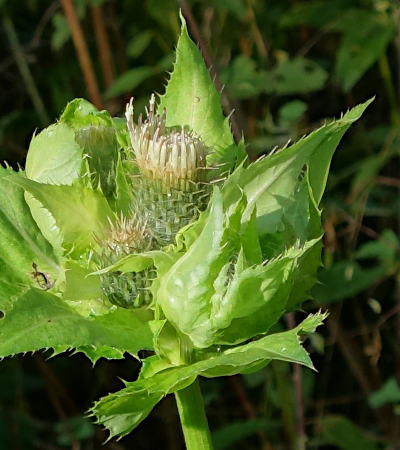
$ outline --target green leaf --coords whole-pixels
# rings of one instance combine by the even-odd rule
[[[22,187],[32,194],[53,216],[58,227],[61,231],[64,247],[75,255],[78,255],[96,242],[95,238],[103,236],[104,231],[109,225],[109,219],[113,219],[113,214],[106,200],[99,191],[94,191],[85,187],[80,184],[75,184],[71,186],[59,186],[42,184],[14,175],[9,178],[10,182]]]
[[[24,199],[24,192],[22,188],[10,182],[10,179],[15,177],[23,180],[22,174],[14,174],[11,170],[0,167],[0,260],[2,267],[0,274],[0,279],[4,279],[4,283],[12,283],[13,278],[29,285],[36,283],[32,276],[33,269],[32,264],[36,263],[39,271],[50,273],[53,282],[60,274],[59,261],[48,241],[42,235],[31,215],[29,208]],[[3,297],[4,293],[0,291],[0,296]],[[0,305],[4,300],[0,299]]]
[[[91,413],[97,417],[96,423],[104,426],[110,433],[108,440],[116,436],[124,436],[128,434],[145,419],[157,403],[162,399],[163,395],[159,393],[151,394],[145,392],[140,392],[132,391],[126,394],[125,390],[103,398],[93,406]]]
[[[235,152],[234,142],[230,129],[229,121],[222,113],[220,96],[211,79],[210,74],[205,65],[200,51],[189,37],[184,19],[181,17],[182,23],[181,32],[176,51],[176,61],[164,95],[160,96],[159,112],[166,108],[167,116],[167,126],[189,127],[199,136],[212,151]]]
[[[254,435],[258,431],[266,429],[266,421],[253,419],[251,420],[241,421],[237,421],[224,426],[212,433],[212,438],[214,445],[215,450],[222,450],[229,449],[234,444],[236,444],[245,438]]]
[[[51,38],[51,45],[54,50],[60,50],[71,37],[71,31],[65,16],[61,13],[55,13],[52,17],[52,22],[54,29]]]
[[[255,61],[243,56],[239,56],[222,72],[221,76],[222,80],[227,86],[230,93],[237,98],[248,98],[253,97],[261,93],[288,95],[298,93],[305,93],[319,90],[323,88],[328,77],[328,73],[314,61],[302,57],[298,57],[291,59],[285,58],[278,61],[277,65],[268,71],[257,68]]]
[[[237,18],[242,19],[246,16],[246,8],[243,0],[213,0],[214,5],[219,9],[227,10],[237,17]]]
[[[300,24],[306,24],[318,28],[330,25],[338,20],[339,16],[348,11],[349,5],[348,0],[308,0],[310,1],[293,4],[290,9],[288,9],[282,17],[281,24],[284,26],[296,26]]]
[[[332,415],[330,416],[326,416],[321,420],[322,432],[322,437],[326,443],[334,445],[336,448],[344,450],[377,450],[380,448],[377,443],[367,437],[362,430],[345,417]]]
[[[249,262],[245,256],[248,244],[253,247],[252,242],[241,240],[241,233],[236,234],[232,224],[240,216],[245,204],[238,204],[229,221],[224,218],[221,195],[217,190],[213,197],[209,218],[201,234],[183,255],[160,280],[160,287],[157,293],[157,302],[161,307],[166,317],[181,333],[186,334],[197,348],[205,348],[213,345],[236,344],[261,333],[266,333],[284,312],[289,296],[297,260],[301,256],[318,241],[313,241],[302,247],[294,247],[278,257],[263,264],[259,261]],[[246,301],[249,292],[252,292],[251,301]]]
[[[136,254],[131,254],[124,257],[112,265],[106,267],[93,273],[93,276],[116,271],[124,273],[131,272],[140,272],[153,265],[155,265],[165,271],[174,263],[178,255],[171,254],[161,251],[156,250],[152,251],[144,252]]]
[[[392,230],[385,230],[378,240],[368,242],[359,248],[355,254],[356,259],[361,260],[367,258],[373,258],[377,260],[377,265],[370,268],[364,268],[356,261],[341,261],[334,263],[329,267],[320,270],[318,277],[320,283],[313,288],[312,295],[318,303],[324,304],[349,298],[368,288],[381,279],[395,273],[398,263],[398,256],[399,242],[396,236]]]
[[[100,299],[102,296],[101,285],[99,277],[91,277],[87,276],[92,272],[89,268],[83,267],[76,261],[70,260],[66,262],[65,270],[66,268],[65,279],[65,288],[63,292],[63,299],[69,301],[83,301],[82,304],[89,303],[85,300]]]
[[[92,181],[94,188],[100,187],[102,191],[107,198],[112,197],[115,189],[116,168],[118,157],[118,145],[114,128],[110,126],[98,125],[90,125],[76,129],[76,139],[79,144],[85,153],[90,173],[90,177]]]
[[[50,126],[37,135],[32,138],[26,160],[26,176],[30,179],[42,183],[59,185],[64,184],[69,185],[80,176],[82,161],[82,150],[75,139],[75,133],[69,126],[59,121],[58,123]]]
[[[95,115],[98,111],[95,106],[85,99],[77,98],[68,103],[63,112],[60,118],[60,121],[65,123],[71,127],[75,128],[81,124],[85,120],[87,116],[92,114]]]
[[[31,289],[25,293],[13,304],[12,308],[6,310],[4,318],[0,319],[0,357],[8,356],[60,346],[70,349],[74,348],[86,353],[94,363],[99,357],[104,356],[106,350],[115,357],[122,358],[125,351],[135,356],[140,349],[152,349],[152,335],[146,314],[138,310],[128,310],[120,308],[116,308],[104,315],[84,317],[78,313],[59,298],[46,292],[36,289]]]
[[[305,166],[308,165],[308,175],[313,197],[319,205],[326,183],[330,162],[333,154],[342,137],[353,122],[359,119],[364,111],[373,99],[353,108],[341,118],[320,128],[294,144],[271,155],[258,160],[247,167],[240,166],[228,179],[223,188],[224,204],[229,205],[234,204],[241,195],[242,188],[248,198],[248,203],[243,215],[243,220],[248,220],[256,205],[258,226],[260,235],[267,233],[275,233],[281,226],[285,210],[282,206],[282,199],[292,198],[299,185],[299,177]]]
[[[239,99],[250,98],[264,91],[268,88],[271,81],[269,74],[265,71],[257,70],[255,61],[244,56],[239,56],[233,60],[230,65],[221,72],[221,81],[226,85],[228,90],[231,95]]]
[[[384,54],[389,43],[395,35],[396,31],[396,24],[391,16],[370,10],[355,9],[346,13],[337,24],[335,28],[343,33],[341,44],[336,57],[336,74],[343,87],[345,92],[349,92],[370,67]],[[354,26],[355,23],[361,23],[363,26]]]
[[[184,388],[192,383],[199,376],[213,377],[230,375],[240,373],[247,370],[256,363],[268,364],[272,359],[294,362],[313,368],[310,358],[300,343],[298,335],[302,333],[311,333],[324,321],[325,315],[319,313],[307,317],[301,324],[292,330],[267,336],[256,341],[224,351],[213,353],[209,358],[195,362],[191,365],[165,368],[156,356],[152,358],[150,364],[145,367],[146,376],[140,376],[136,382],[126,383],[126,387],[117,393],[108,395],[95,403],[90,412],[97,417],[99,423],[104,425],[110,432],[110,438],[116,436],[124,436],[134,429],[149,413],[154,406],[163,396]],[[153,363],[159,372],[151,370]]]
[[[156,73],[158,73],[152,67],[148,66],[143,66],[137,68],[131,69],[125,72],[117,78],[104,94],[104,97],[106,100],[133,90],[145,80]]]
[[[26,274],[14,271],[12,267],[4,262],[3,259],[0,259],[0,312],[1,310],[0,316],[7,310],[11,307],[15,300],[24,292],[29,289],[29,285],[32,284],[32,278],[27,280]]]
[[[139,57],[148,46],[153,38],[153,30],[145,30],[136,34],[129,42],[127,46],[126,51],[127,55],[133,58]]]
[[[396,378],[392,377],[385,382],[380,389],[375,391],[369,396],[368,401],[369,405],[373,408],[378,408],[386,404],[391,403],[400,403],[400,387],[398,384]]]
[[[301,57],[297,57],[293,59],[285,59],[278,62],[277,66],[272,69],[268,74],[269,78],[265,84],[265,92],[270,93],[274,93],[282,95],[287,95],[299,93],[306,93],[319,90],[323,88],[328,77],[328,73],[314,61]]]

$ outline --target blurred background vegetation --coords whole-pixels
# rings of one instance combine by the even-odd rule
[[[252,375],[206,381],[202,383],[216,449],[338,449],[351,450],[400,449],[400,275],[399,271],[400,177],[400,3],[395,0],[79,0],[0,0],[0,160],[23,166],[31,135],[55,120],[69,100],[82,96],[115,115],[121,115],[128,97],[134,95],[137,112],[142,111],[152,91],[162,92],[168,70],[172,69],[174,48],[180,28],[178,11],[181,7],[193,39],[198,42],[215,82],[222,91],[225,114],[235,111],[231,118],[236,139],[244,134],[252,160],[304,135],[346,109],[375,95],[376,99],[361,121],[349,131],[334,159],[323,208],[325,246],[319,283],[304,310],[328,307],[331,313],[326,326],[306,343],[319,373],[277,362]],[[107,436],[83,414],[93,400],[122,386],[118,377],[131,380],[137,375],[138,363],[133,359],[100,362],[93,368],[81,355],[61,356],[47,360],[47,354],[3,360],[0,369],[0,450],[57,449],[183,449],[174,399],[165,399],[148,419],[129,437],[102,445]],[[282,327],[292,327],[301,315],[288,314]]]

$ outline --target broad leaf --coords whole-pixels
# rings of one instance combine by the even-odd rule
[[[136,382],[128,383],[124,389],[116,393],[103,398],[94,405],[91,411],[97,418],[99,423],[103,424],[110,432],[110,437],[125,435],[134,429],[149,413],[153,407],[164,395],[172,393],[189,385],[199,376],[211,377],[231,375],[243,372],[256,364],[267,364],[274,359],[298,363],[313,368],[310,358],[300,343],[298,335],[302,333],[311,333],[320,325],[325,317],[322,313],[308,316],[297,328],[285,332],[273,334],[247,344],[214,354],[210,357],[187,366],[171,367],[163,370],[163,365],[157,357],[153,357],[143,374]],[[151,365],[155,365],[157,372],[152,371]]]
[[[60,184],[65,184],[69,185],[80,176],[82,161],[82,150],[75,139],[75,133],[69,126],[61,122],[50,126],[37,135],[32,138],[26,160],[26,174],[28,178],[41,183],[62,185]]]
[[[382,385],[380,389],[372,392],[369,397],[368,400],[369,405],[373,408],[377,408],[381,407],[386,404],[391,403],[400,403],[400,387],[397,381],[394,377],[391,377]]]
[[[106,91],[104,97],[106,100],[128,92],[132,92],[135,88],[148,78],[153,75],[157,74],[158,71],[152,67],[148,66],[143,66],[125,71],[122,75],[120,75]]]
[[[378,281],[395,273],[398,266],[398,260],[399,240],[392,230],[385,230],[378,240],[369,242],[361,246],[355,254],[356,260],[352,261],[341,261],[333,263],[330,267],[321,269],[318,274],[319,284],[312,289],[313,298],[320,304],[324,304],[349,298],[368,288]],[[377,264],[369,268],[363,268],[358,262],[365,258],[377,260]]]
[[[336,57],[336,74],[343,87],[344,91],[347,92],[353,87],[369,68],[384,54],[389,43],[395,35],[396,31],[396,24],[392,17],[385,14],[369,10],[357,9],[347,12],[337,23],[335,28],[343,33],[342,41]],[[355,23],[359,23],[363,26],[354,26]]]
[[[51,214],[54,218],[58,227],[62,231],[63,243],[66,249],[77,255],[95,243],[96,237],[101,237],[106,229],[109,225],[109,219],[113,219],[113,213],[104,197],[99,191],[94,191],[79,184],[75,184],[71,186],[61,186],[41,184],[14,174],[8,178],[10,182],[22,187],[34,196]]]
[[[135,356],[140,349],[152,349],[152,334],[148,324],[149,314],[139,310],[127,310],[120,308],[115,308],[105,315],[85,317],[81,315],[59,298],[41,290],[31,289],[15,301],[12,307],[6,309],[4,318],[0,319],[0,357],[2,357],[61,346],[66,349],[77,349],[83,351],[94,361],[105,354],[106,349],[115,357],[122,358],[125,351]],[[89,350],[85,352],[85,345]]]
[[[381,447],[375,441],[370,438],[356,425],[344,416],[327,415],[322,419],[320,425],[322,429],[321,437],[322,437],[325,443],[333,445],[336,448],[343,450],[379,450]]]

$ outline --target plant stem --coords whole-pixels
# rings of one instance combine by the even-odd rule
[[[205,413],[203,400],[198,380],[196,379],[191,385],[179,391],[175,392],[175,396],[185,441],[187,450],[212,450],[213,448],[210,431]]]

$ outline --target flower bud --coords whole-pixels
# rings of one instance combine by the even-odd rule
[[[125,256],[147,250],[151,245],[152,240],[147,230],[146,224],[141,224],[136,217],[128,219],[122,216],[113,223],[110,220],[110,227],[103,241],[98,241],[101,249],[95,256],[95,260],[100,268],[104,268],[113,264]],[[102,291],[112,304],[126,308],[131,308],[140,307],[149,304],[152,299],[150,289],[151,283],[154,276],[153,269],[149,269],[139,273],[123,273],[118,271],[105,273],[101,275],[101,279]]]
[[[198,216],[199,212],[206,207],[210,193],[209,185],[206,181],[206,175],[210,168],[206,166],[207,148],[203,141],[191,131],[166,127],[166,110],[160,115],[155,112],[155,98],[153,94],[144,120],[141,114],[136,125],[133,120],[133,103],[131,99],[126,108],[126,116],[135,162],[139,170],[139,175],[134,177],[135,199],[133,207],[136,213],[146,220],[158,246],[162,246],[173,242],[175,236],[178,231]]]

